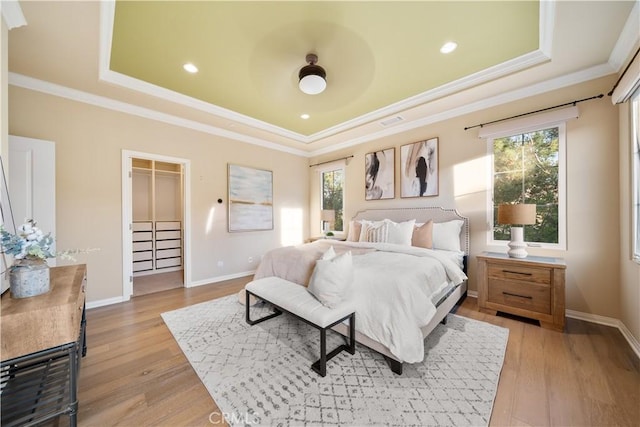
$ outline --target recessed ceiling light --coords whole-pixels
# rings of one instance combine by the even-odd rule
[[[305,113],[306,114],[302,114],[300,117],[305,120],[310,118],[310,115]]]
[[[190,63],[185,63],[183,66],[184,70],[190,73],[197,73],[198,71],[198,69],[194,64]]]
[[[457,47],[457,43],[456,43],[452,41],[446,43],[440,48],[440,52],[444,54],[447,54],[453,52]]]

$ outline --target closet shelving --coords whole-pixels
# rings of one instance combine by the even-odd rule
[[[183,181],[182,165],[158,161],[133,158],[132,162],[133,194],[133,268],[134,276],[138,276],[182,269],[182,241],[183,231],[182,227]]]

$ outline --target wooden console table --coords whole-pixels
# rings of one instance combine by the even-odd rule
[[[85,299],[86,265],[73,265],[50,268],[51,289],[47,294],[23,299],[12,299],[7,291],[1,298],[1,350],[0,354],[1,420],[2,426],[33,425],[67,414],[71,426],[77,425],[77,379],[81,357],[86,354],[85,330],[86,322],[84,311]]]

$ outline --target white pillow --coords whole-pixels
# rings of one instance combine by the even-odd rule
[[[460,242],[460,233],[462,228],[463,222],[462,220],[453,220],[448,222],[436,223],[433,224],[433,248],[438,249],[454,251],[461,251]]]
[[[415,223],[415,219],[399,223],[396,223],[388,219],[384,219],[388,227],[388,231],[387,238],[386,242],[408,246],[411,246],[413,232]]]
[[[336,254],[335,250],[333,246],[330,246],[330,248],[324,252],[324,253],[321,258],[323,260],[330,260],[334,258],[335,258]]]
[[[344,298],[353,280],[353,270],[352,255],[350,251],[328,260],[322,259],[317,261],[307,289],[312,294],[324,305],[330,308],[337,306]]]
[[[362,229],[360,237],[360,242],[367,242],[382,243],[387,242],[388,234],[388,226],[387,222],[383,221],[379,221],[372,223],[363,221],[362,225]]]

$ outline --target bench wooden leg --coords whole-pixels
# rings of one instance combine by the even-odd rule
[[[246,322],[250,325],[254,325],[270,319],[282,314],[282,311],[274,308],[275,312],[269,315],[263,317],[259,319],[253,320],[250,319],[250,300],[251,292],[245,291],[246,298],[245,307],[245,314]]]

